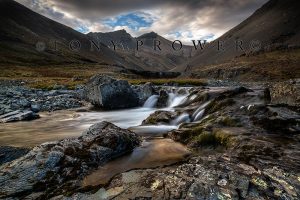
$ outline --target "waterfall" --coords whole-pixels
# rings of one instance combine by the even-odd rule
[[[205,110],[206,109],[203,109],[199,112],[198,112],[193,120],[193,121],[197,121],[201,119],[203,117]]]
[[[168,106],[169,108],[173,108],[185,102],[183,101],[187,99],[185,98],[189,95],[180,95],[172,93],[169,93]]]
[[[158,95],[153,95],[149,97],[144,104],[143,107],[150,108],[151,108],[155,107],[158,100]]]
[[[190,122],[190,119],[189,114],[185,113],[183,113],[180,115],[170,123],[173,125],[178,125],[185,122]]]
[[[201,119],[203,116],[205,111],[205,107],[211,102],[209,101],[203,104],[193,113],[192,118],[193,121],[197,121]]]

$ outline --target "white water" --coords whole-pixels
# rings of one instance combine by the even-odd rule
[[[158,99],[159,96],[157,95],[153,95],[149,97],[144,104],[143,107],[150,108],[154,108],[156,106]]]
[[[203,110],[200,110],[200,112],[198,112],[194,119],[194,121],[198,121],[198,120],[202,119],[203,115],[204,115],[205,109],[201,109]]]
[[[183,103],[184,103],[185,98],[186,100],[187,95],[175,95],[172,93],[170,94],[169,95],[168,106],[169,108],[173,108]]]
[[[180,115],[170,123],[173,125],[180,125],[182,123],[186,122],[190,122],[190,118],[189,114],[185,113],[183,113]]]
[[[203,104],[193,113],[192,118],[193,121],[196,121],[200,120],[203,116],[205,111],[205,107],[211,102],[209,101],[207,102],[206,102]]]

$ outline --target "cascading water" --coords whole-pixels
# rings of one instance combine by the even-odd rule
[[[181,123],[190,122],[190,118],[189,114],[185,113],[183,113],[180,115],[170,123],[173,125],[180,125]]]
[[[193,121],[197,121],[201,119],[203,117],[205,110],[206,109],[203,109],[199,111],[196,115]]]
[[[185,102],[185,101],[188,96],[188,90],[187,88],[184,92],[184,94],[178,94],[178,91],[174,90],[170,93],[169,92],[168,106],[169,108],[173,108]]]
[[[186,99],[187,95],[179,95],[179,96],[172,94],[175,96],[171,98],[173,99],[169,101],[169,103],[168,107],[173,108],[185,102],[183,101]]]
[[[193,113],[192,117],[192,121],[196,121],[200,120],[203,116],[205,111],[206,106],[211,102],[209,101],[203,104]]]
[[[149,97],[144,104],[143,107],[150,108],[154,108],[155,107],[158,100],[159,95],[158,97],[158,95],[153,95]]]

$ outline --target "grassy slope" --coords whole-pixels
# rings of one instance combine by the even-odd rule
[[[293,50],[279,50],[271,52],[263,53],[257,55],[247,56],[242,56],[231,61],[222,64],[205,66],[196,69],[191,72],[192,77],[203,78],[210,78],[229,79],[243,81],[277,81],[291,79],[300,77],[300,49],[295,49]]]
[[[187,85],[195,85],[200,86],[205,85],[205,80],[201,79],[191,79],[187,78],[175,79],[145,79],[133,74],[126,74],[121,72],[120,68],[111,66],[103,65],[89,65],[77,64],[79,65],[54,66],[43,66],[39,67],[35,66],[10,66],[8,67],[0,66],[0,80],[21,80],[26,82],[30,87],[44,89],[52,89],[56,85],[64,85],[71,89],[75,87],[76,85],[85,83],[90,77],[96,74],[104,74],[120,79],[124,79],[128,80],[132,84],[142,84],[147,82],[151,82],[157,85],[162,85],[168,83],[174,84],[175,83],[182,86]]]

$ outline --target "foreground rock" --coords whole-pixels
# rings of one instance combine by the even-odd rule
[[[174,109],[174,113],[159,111],[151,115],[144,123],[149,124],[169,123],[175,114],[185,113],[192,122],[187,121],[179,126],[178,130],[170,131],[167,136],[188,146],[194,153],[186,162],[155,169],[133,170],[117,175],[105,186],[100,185],[96,190],[85,192],[77,192],[69,197],[62,195],[55,199],[180,199],[231,199],[235,200],[244,199],[250,200],[277,199],[285,199],[292,200],[300,199],[300,132],[299,124],[300,120],[299,107],[279,104],[270,104],[269,94],[263,89],[249,89],[242,87],[233,88],[194,88],[184,103],[179,105]]]
[[[86,99],[94,105],[106,109],[118,109],[136,107],[139,105],[139,99],[137,94],[132,88],[128,82],[124,80],[117,80],[107,76],[101,75],[94,75],[86,85]]]
[[[80,180],[91,171],[111,159],[131,151],[138,145],[140,141],[137,135],[130,131],[122,129],[108,122],[101,122],[90,127],[81,137],[74,139],[65,139],[60,141],[45,143],[36,147],[26,155],[10,163],[4,164],[0,169],[0,187],[1,189],[0,198],[6,198],[10,197],[23,198],[43,199],[60,194],[66,194],[70,192],[75,192],[80,186]]]
[[[0,165],[4,164],[5,163],[9,162],[23,156],[29,152],[31,150],[27,148],[22,148],[6,146],[0,146]]]
[[[70,197],[60,196],[54,199],[76,199],[80,200],[89,199],[114,199],[118,200],[129,199],[191,199],[195,200],[220,199],[230,200],[249,199],[261,200],[268,199],[299,199],[299,177],[292,172],[285,171],[278,167],[266,166],[263,170],[257,169],[251,165],[243,163],[225,154],[217,154],[215,155],[196,157],[191,158],[187,163],[159,169],[135,170],[123,173],[113,179],[109,185],[92,193],[78,193]]]

